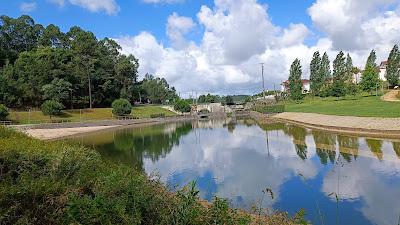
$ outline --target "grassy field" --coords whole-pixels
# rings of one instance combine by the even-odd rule
[[[58,116],[52,117],[53,120],[62,120],[74,122],[77,122],[81,120],[100,120],[113,119],[112,110],[111,108],[96,108],[94,109],[86,109],[82,110],[82,115],[80,114],[80,110],[65,110],[62,115]],[[45,116],[41,111],[32,111],[31,113],[27,112],[11,112],[8,118],[14,122],[22,124],[33,123],[38,123],[48,121],[50,121],[49,116]],[[131,115],[140,118],[149,118],[153,114],[159,114],[163,113],[167,116],[172,116],[176,114],[158,106],[150,106],[138,106],[133,108]]]
[[[316,97],[314,98],[310,97],[306,97],[303,102],[304,103],[287,102],[285,110],[288,112],[295,112],[316,113],[332,115],[358,116],[365,117],[400,117],[400,103],[396,102],[386,102],[381,100],[379,96],[359,96],[357,97],[347,97],[342,100],[337,100],[337,98],[326,98],[324,99]]]

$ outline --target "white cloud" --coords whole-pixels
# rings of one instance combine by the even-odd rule
[[[260,62],[265,62],[266,87],[272,90],[274,83],[277,89],[281,81],[287,79],[290,65],[296,57],[302,61],[304,79],[309,76],[309,63],[314,51],[327,52],[332,62],[340,49],[350,53],[356,66],[363,67],[369,52],[374,48],[377,52],[378,60],[385,60],[393,45],[400,42],[400,4],[393,0],[352,0],[348,1],[340,0],[317,0],[308,11],[315,26],[323,32],[322,37],[317,37],[316,43],[311,46],[304,43],[312,33],[306,25],[293,23],[286,27],[280,27],[272,23],[267,12],[267,6],[259,4],[256,0],[214,0],[214,7],[202,6],[198,13],[196,20],[173,13],[166,22],[166,30],[170,45],[163,44],[148,32],[143,32],[136,36],[116,38],[123,48],[123,53],[132,53],[139,58],[141,67],[140,72],[142,76],[147,72],[164,77],[183,94],[197,89],[200,93],[231,94],[253,94],[261,91]],[[196,32],[200,30],[204,31],[198,43],[188,40],[190,32]]]
[[[387,14],[386,9],[394,3],[398,4],[398,1],[394,0],[321,0],[317,0],[308,11],[315,25],[324,32],[333,42],[333,47],[337,50],[364,50],[369,49],[379,42],[390,43],[390,39],[380,36],[379,31],[382,30],[379,26],[372,27],[367,25],[373,21],[378,20],[374,25],[379,25],[391,22],[393,22],[393,17],[398,17],[394,12],[387,16],[382,17],[382,15]],[[392,24],[396,26],[396,30],[400,29],[399,25]]]
[[[173,13],[172,15],[168,17],[167,28],[167,34],[169,38],[171,41],[172,46],[178,49],[181,49],[185,47],[189,44],[185,38],[185,35],[195,27],[195,24],[191,18],[187,17],[182,17],[177,14],[178,13]]]
[[[20,8],[21,12],[26,13],[28,13],[36,10],[37,6],[36,2],[23,2],[22,4],[21,2]]]
[[[107,13],[109,15],[113,15],[117,14],[120,10],[120,8],[116,1],[114,0],[49,0],[49,2],[56,4],[61,7],[63,7],[64,6],[66,1],[68,1],[70,4],[78,6],[86,9],[92,12],[99,12],[103,11]]]

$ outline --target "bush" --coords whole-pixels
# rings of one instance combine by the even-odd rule
[[[126,115],[130,115],[132,110],[132,106],[128,100],[124,99],[116,99],[112,104],[112,112],[114,115],[121,116]]]
[[[41,109],[44,115],[49,115],[51,120],[52,116],[59,115],[60,115],[62,110],[64,109],[64,105],[63,104],[58,102],[54,100],[47,100],[42,104]]]
[[[183,100],[179,100],[175,103],[174,108],[176,111],[185,112],[189,112],[191,111],[191,107],[189,103],[187,101]]]
[[[8,110],[4,105],[0,104],[0,120],[5,120],[9,114]]]

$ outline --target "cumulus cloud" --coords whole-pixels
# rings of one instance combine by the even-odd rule
[[[37,6],[36,2],[23,2],[22,4],[21,2],[20,8],[21,12],[26,13],[28,13],[36,10]]]
[[[164,77],[183,94],[196,90],[201,93],[230,94],[253,94],[261,91],[261,73],[260,62],[265,62],[266,85],[268,89],[279,88],[279,84],[287,79],[290,65],[296,57],[302,61],[304,79],[309,77],[309,63],[314,51],[327,52],[332,62],[340,49],[350,53],[356,66],[362,67],[370,51],[374,48],[377,52],[378,60],[385,60],[393,45],[400,42],[400,36],[395,34],[400,33],[400,3],[393,0],[371,0],[367,1],[357,0],[317,0],[310,8],[308,12],[314,24],[323,34],[312,44],[306,44],[305,40],[314,33],[303,23],[293,23],[286,27],[281,27],[273,24],[268,14],[268,6],[259,4],[257,0],[214,0],[214,7],[202,6],[197,14],[196,21],[188,17],[183,17],[175,13],[171,14],[166,22],[166,32],[169,40],[169,44],[162,43],[151,34],[145,31],[135,36],[115,38],[123,48],[123,52],[136,55],[142,64],[140,70],[142,77],[146,72]],[[189,33],[198,31],[204,31],[198,44],[187,39]]]
[[[333,47],[337,50],[363,50],[368,49],[379,43],[392,43],[390,39],[394,37],[385,37],[378,31],[382,31],[382,27],[376,26],[372,27],[371,25],[382,25],[390,23],[399,18],[399,15],[384,9],[386,9],[399,1],[394,0],[317,0],[309,9],[308,11],[314,24],[320,29],[327,34],[329,38],[333,41]],[[400,26],[393,24],[394,25],[392,32],[399,32]],[[387,27],[383,27],[386,33],[391,28]],[[396,39],[399,41],[400,37]]]
[[[172,46],[178,49],[185,48],[188,44],[187,40],[185,39],[185,35],[195,27],[195,24],[191,18],[187,17],[182,17],[178,15],[178,14],[174,12],[171,16],[168,17],[167,28],[167,35],[171,41]]]
[[[99,12],[103,11],[107,13],[109,15],[113,15],[117,14],[120,10],[120,8],[118,4],[117,4],[115,0],[48,0],[52,3],[56,4],[61,7],[65,5],[66,1],[73,5],[80,6],[78,7],[84,8],[92,12]]]

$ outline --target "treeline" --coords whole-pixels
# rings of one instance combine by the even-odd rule
[[[165,79],[157,78],[152,75],[147,75],[142,81],[138,82],[138,75],[139,61],[132,55],[124,55],[120,53],[121,48],[114,40],[107,38],[100,40],[92,33],[76,26],[71,28],[68,32],[64,33],[56,26],[52,24],[45,27],[40,24],[36,24],[33,19],[28,16],[22,16],[16,19],[5,16],[0,16],[0,102],[12,108],[38,107],[46,100],[56,100],[68,107],[77,107],[81,108],[95,106],[95,107],[110,106],[114,99],[124,98],[130,101],[136,101],[162,103],[177,97],[175,89],[169,86]]]
[[[341,50],[333,62],[333,71],[331,71],[330,62],[327,53],[324,53],[322,57],[318,51],[314,53],[310,65],[310,91],[313,96],[327,97],[329,96],[340,97],[347,95],[356,95],[360,90],[371,93],[383,84],[381,79],[380,81],[379,74],[380,70],[376,62],[376,54],[374,50],[372,50],[365,65],[364,70],[361,70],[353,66],[353,62],[350,54],[345,55]],[[303,98],[302,89],[303,87],[301,79],[302,73],[300,60],[296,59],[292,64],[290,69],[289,82],[290,97],[294,100],[299,100]],[[394,86],[399,84],[400,53],[396,44],[390,54],[388,60],[387,71],[385,75],[389,85]],[[357,81],[355,75],[360,74],[361,72],[361,78],[360,82]]]

